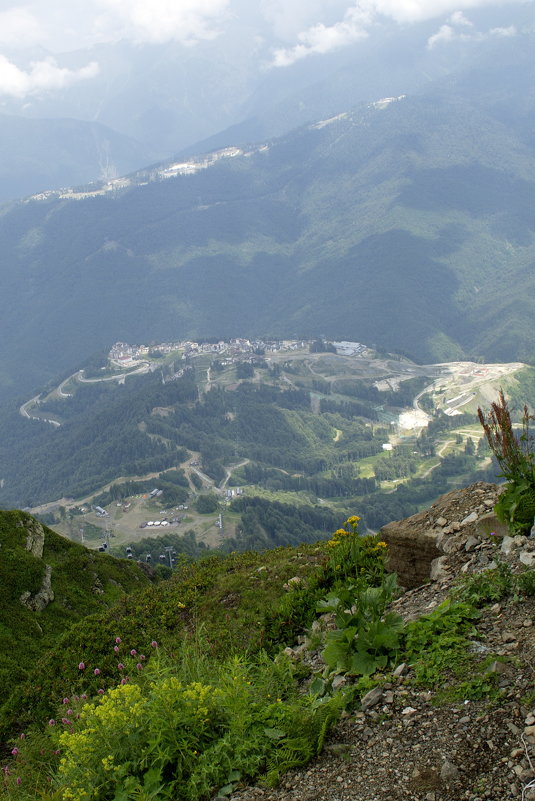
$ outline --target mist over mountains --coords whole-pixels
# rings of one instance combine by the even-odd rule
[[[136,71],[126,56],[132,45],[99,45],[125,79],[113,79],[104,94],[88,79],[52,95],[45,93],[25,104],[19,99],[4,100],[3,108],[27,118],[5,117],[6,173],[19,171],[20,186],[31,187],[17,165],[29,160],[23,126],[39,131],[39,181],[62,186],[66,174],[112,176],[143,157],[148,141],[156,152],[201,136],[201,128],[192,128],[177,95],[169,94],[169,59],[176,61],[175,89],[189,80],[188,110],[212,132],[232,119],[234,125],[196,145],[189,144],[180,155],[130,174],[126,180],[65,192],[51,192],[5,206],[0,213],[0,281],[2,294],[4,358],[0,376],[0,397],[14,396],[38,387],[116,340],[151,342],[180,337],[285,336],[346,338],[405,352],[424,362],[462,357],[533,362],[533,284],[535,204],[535,96],[534,35],[528,23],[532,3],[475,11],[469,20],[456,13],[438,30],[436,18],[394,32],[386,23],[369,41],[319,57],[314,55],[252,79],[253,43],[232,60],[229,36],[189,48],[172,44],[158,50],[154,44],[140,46],[136,63],[145,78],[135,101]],[[87,109],[90,92],[102,99],[98,119],[127,128],[132,137],[117,136],[94,123],[33,119],[42,113]],[[219,64],[217,85],[197,60],[224,50],[232,67]],[[165,96],[182,122],[183,137],[177,136],[177,120],[143,106]],[[87,53],[71,53],[70,75],[87,63]],[[133,103],[150,125],[142,136],[132,117]],[[193,76],[209,91],[196,91]],[[226,102],[231,84],[236,104]],[[102,69],[95,81],[115,73]],[[151,91],[151,80],[159,84],[161,93]],[[513,18],[518,27],[502,27]]]

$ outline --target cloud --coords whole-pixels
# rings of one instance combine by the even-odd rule
[[[440,27],[437,33],[430,37],[427,45],[430,49],[438,44],[461,38],[481,38],[482,34],[464,33],[458,29],[471,29],[473,25],[463,12],[472,9],[513,4],[519,0],[356,0],[355,4],[346,9],[342,20],[327,26],[321,22],[310,26],[296,35],[297,43],[290,47],[276,49],[273,53],[272,66],[283,67],[314,53],[325,53],[338,49],[356,41],[367,37],[373,24],[386,19],[401,25],[422,22],[450,14],[448,22]],[[515,31],[511,27],[489,31],[486,35],[514,35]]]
[[[298,34],[298,44],[290,48],[282,48],[274,51],[272,66],[285,67],[311,54],[324,54],[339,49],[360,39],[366,38],[369,34],[367,28],[371,25],[372,19],[368,10],[364,7],[356,7],[347,10],[343,20],[330,26],[319,23]]]
[[[230,0],[150,0],[97,0],[97,5],[102,8],[102,13],[97,19],[97,27],[104,38],[118,39],[125,38],[138,42],[161,43],[176,41],[188,44],[198,41],[215,38],[219,32],[218,27],[229,8]]]
[[[448,20],[449,24],[445,24],[440,27],[437,33],[432,35],[427,42],[427,48],[432,49],[438,45],[442,44],[446,44],[454,40],[470,40],[479,41],[494,36],[510,37],[517,34],[517,29],[513,26],[505,28],[495,28],[491,29],[487,32],[479,32],[475,30],[472,22],[464,16],[463,12],[455,12]],[[469,32],[465,32],[468,27]]]
[[[5,11],[0,12],[0,45],[15,47],[21,46],[28,47],[38,43],[44,38],[44,32],[41,25],[38,20],[30,11],[25,8],[10,8]]]
[[[0,95],[7,95],[13,97],[22,98],[32,94],[50,90],[57,90],[71,85],[79,81],[95,77],[99,71],[98,63],[93,62],[77,70],[71,70],[59,67],[53,58],[32,62],[28,71],[25,71],[10,61],[4,56],[0,54]]]

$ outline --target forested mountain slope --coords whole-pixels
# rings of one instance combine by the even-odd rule
[[[403,98],[362,107],[333,120],[305,127],[265,145],[212,157],[201,166],[137,174],[125,189],[72,200],[55,196],[6,208],[0,218],[1,286],[3,300],[5,365],[0,379],[5,393],[32,387],[115,340],[148,341],[180,336],[317,335],[351,339],[404,350],[423,360],[438,361],[466,354],[491,360],[532,359],[534,350],[533,314],[535,159],[532,146],[511,128],[466,100],[429,95]]]

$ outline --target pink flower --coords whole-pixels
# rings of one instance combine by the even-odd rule
[[[15,756],[19,753],[19,749],[17,749],[16,747],[12,749],[11,753],[14,757]]]
[[[79,700],[79,696],[75,695],[73,695],[72,700],[74,702],[80,701]]]
[[[50,726],[54,726],[56,723],[55,719],[51,719],[48,721],[48,725]]]
[[[66,713],[68,715],[66,716],[71,716],[73,714],[73,710],[72,709],[68,709]]]
[[[127,677],[122,678],[120,684],[123,685],[127,683],[129,679],[128,675]]]
[[[101,695],[103,695],[105,692],[105,690],[101,688],[102,689],[98,689],[97,693]]]
[[[64,697],[62,703],[65,704],[69,704],[69,699],[68,697]]]
[[[118,644],[120,644],[122,641],[120,637],[116,637],[115,639],[115,643]]]
[[[82,700],[87,700],[87,694],[86,695],[85,693],[80,696],[81,701]]]
[[[78,669],[82,671],[85,670],[85,664],[84,662],[80,662],[78,666]]]
[[[65,717],[63,718],[62,719],[62,723],[65,725],[71,725],[72,722],[67,718]]]
[[[20,786],[22,782],[22,781],[21,777],[17,777],[16,780],[16,784]]]
[[[139,658],[140,658],[141,661],[144,661],[146,658],[144,654],[141,654]]]
[[[133,656],[137,655],[137,653],[136,649],[132,649],[130,652],[130,655]]]
[[[115,645],[113,650],[114,650],[115,653],[118,653],[119,651],[119,646],[117,645]]]
[[[154,648],[157,648],[158,646],[158,642],[154,640],[151,642],[151,646]]]
[[[101,675],[100,674],[101,672],[99,668],[95,668],[94,671],[93,670],[95,676]]]
[[[124,666],[125,667],[123,663],[118,663],[117,667],[119,671],[120,670],[124,670]]]
[[[59,755],[61,753],[60,749],[57,749],[53,751],[54,756],[55,755]]]
[[[137,663],[136,667],[138,671],[143,669],[143,665],[141,663]]]
[[[25,733],[21,733],[20,735],[20,739],[24,739],[26,738],[26,734]]]

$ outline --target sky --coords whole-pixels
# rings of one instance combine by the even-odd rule
[[[176,42],[188,47],[194,47],[201,42],[217,39],[243,19],[258,30],[258,37],[265,45],[267,67],[282,69],[313,55],[327,54],[372,37],[377,26],[385,22],[402,27],[421,22],[436,20],[436,30],[426,43],[429,48],[446,46],[456,39],[480,38],[487,36],[514,36],[517,32],[513,25],[479,31],[470,18],[470,12],[479,9],[519,4],[519,0],[334,0],[45,0],[30,0],[23,2],[0,0],[0,94],[21,98],[43,92],[52,92],[82,81],[89,81],[100,73],[101,65],[89,56],[85,65],[72,70],[62,64],[62,53],[125,40],[138,45]],[[44,54],[23,62],[18,55],[36,48],[44,48]],[[524,6],[535,6],[535,0],[524,0]]]

